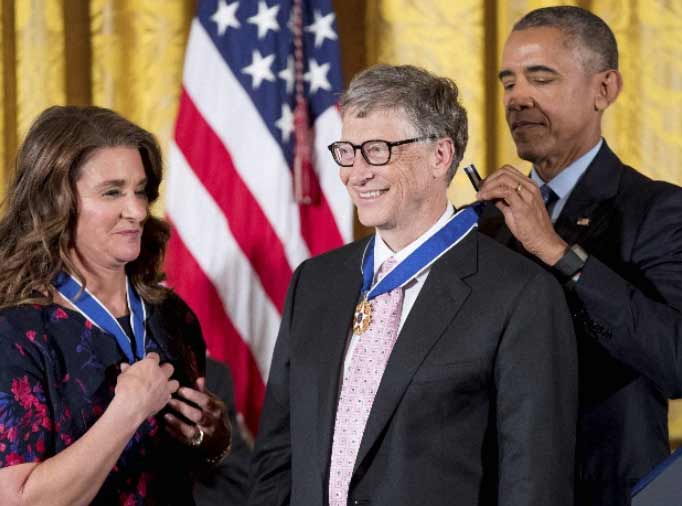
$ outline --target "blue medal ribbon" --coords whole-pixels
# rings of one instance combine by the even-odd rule
[[[111,313],[97,298],[86,289],[72,276],[64,272],[60,272],[52,283],[63,297],[88,320],[102,330],[112,335],[130,363],[134,363],[136,359],[140,360],[144,358],[145,354],[146,328],[145,329],[146,310],[145,305],[133,287],[128,278],[126,278],[127,300],[130,311],[130,320],[135,340],[135,355],[133,353],[131,340],[115,317]]]
[[[476,208],[468,207],[456,213],[446,224],[405,259],[397,265],[378,282],[372,287],[374,275],[374,246],[375,236],[368,242],[363,256],[362,267],[363,280],[362,291],[365,300],[370,300],[382,294],[403,286],[434,262],[455,245],[477,225],[479,214]]]

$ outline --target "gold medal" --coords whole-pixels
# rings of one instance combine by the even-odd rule
[[[365,332],[371,323],[372,315],[372,306],[366,298],[363,298],[358,304],[355,309],[353,324],[353,333],[356,335],[360,335]]]

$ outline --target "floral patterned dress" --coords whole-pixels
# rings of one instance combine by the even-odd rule
[[[127,360],[113,337],[94,326],[78,312],[54,305],[22,305],[0,310],[0,468],[27,462],[40,462],[62,451],[83,435],[98,419],[112,400],[120,364]],[[198,456],[188,447],[172,440],[163,428],[161,414],[146,420],[131,439],[92,504],[151,505],[194,505],[191,495],[193,470],[201,465]],[[193,313],[177,296],[171,295],[161,305],[148,307],[146,350],[158,352],[164,362],[171,361],[176,369],[174,377],[185,385],[191,385],[205,370],[205,350],[199,326]]]

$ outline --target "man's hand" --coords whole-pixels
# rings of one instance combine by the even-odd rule
[[[553,265],[561,258],[568,244],[555,232],[538,187],[531,179],[525,176],[515,168],[509,165],[505,165],[485,179],[481,188],[477,195],[478,200],[493,200],[497,208],[503,213],[506,224],[514,236],[530,254],[534,255],[549,266]]]
[[[221,454],[230,443],[231,437],[231,429],[225,404],[206,388],[205,379],[203,377],[196,380],[196,389],[182,386],[178,391],[179,398],[171,399],[169,406],[193,424],[188,424],[173,414],[169,413],[165,414],[166,426],[167,431],[176,439],[186,444],[191,444],[200,429],[204,433],[200,446],[206,455],[212,457]]]

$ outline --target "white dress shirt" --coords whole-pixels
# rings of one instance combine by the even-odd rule
[[[406,246],[398,252],[393,252],[387,244],[382,239],[379,231],[376,232],[374,247],[374,264],[373,268],[375,281],[379,269],[383,262],[393,255],[399,264],[443,227],[454,214],[454,210],[452,205],[448,204],[445,211],[432,227],[414,241]],[[398,332],[400,332],[404,323],[416,300],[430,271],[430,265],[403,286],[404,294],[403,304]],[[357,343],[359,336],[352,333],[351,328],[351,334],[345,357],[344,366],[344,376],[349,366],[352,355]]]

